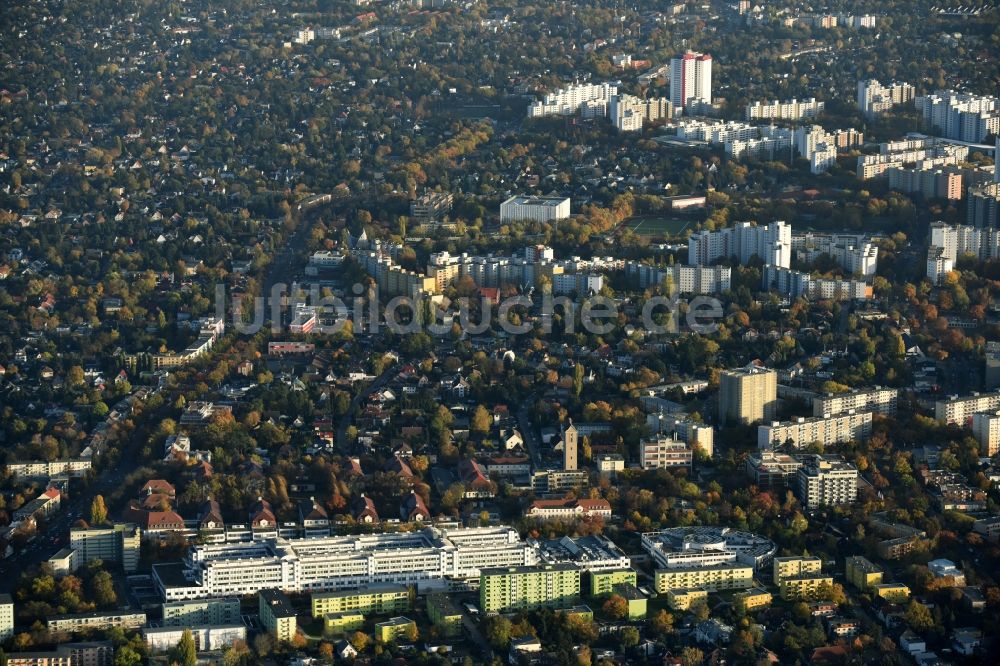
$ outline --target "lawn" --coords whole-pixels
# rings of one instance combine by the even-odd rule
[[[634,217],[625,221],[624,226],[630,229],[640,236],[680,237],[687,228],[696,224],[696,220],[658,216],[646,216],[644,217]]]

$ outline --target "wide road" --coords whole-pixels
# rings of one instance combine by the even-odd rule
[[[517,409],[516,416],[519,430],[532,461],[533,466],[536,470],[541,468],[541,443],[538,430],[531,421],[529,412],[531,408],[537,400],[538,395],[531,395],[522,402]]]
[[[299,274],[301,268],[305,262],[304,256],[307,246],[311,225],[308,220],[312,220],[313,214],[305,213],[299,221],[298,225],[285,246],[277,249],[271,263],[268,268],[262,287],[262,295],[265,300],[264,322],[279,325],[284,321],[271,322],[272,306],[270,299],[273,287],[278,284],[284,285],[284,290],[286,294],[291,283]]]

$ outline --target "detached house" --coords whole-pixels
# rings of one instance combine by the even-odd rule
[[[329,536],[330,532],[330,523],[327,512],[323,506],[316,502],[315,498],[310,498],[310,500],[303,502],[299,505],[299,516],[304,529],[304,537],[314,537]]]
[[[210,531],[224,530],[225,527],[219,503],[210,497],[202,506],[199,521],[198,527],[201,532]]]
[[[362,493],[355,502],[353,509],[353,515],[356,522],[366,524],[376,524],[380,522],[378,513],[373,501]]]
[[[250,526],[255,538],[260,538],[277,537],[278,522],[271,506],[269,503],[260,496],[249,512],[249,520]]]
[[[422,522],[430,519],[430,513],[420,495],[411,490],[410,494],[405,497],[400,507],[400,516],[402,520],[409,522]]]

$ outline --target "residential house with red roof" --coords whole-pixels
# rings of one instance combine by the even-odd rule
[[[404,499],[400,507],[400,516],[402,520],[409,522],[422,522],[430,519],[430,513],[420,495],[412,490]]]
[[[362,493],[354,503],[353,512],[354,519],[359,523],[370,524],[375,524],[380,522],[380,518],[374,503],[371,499]]]

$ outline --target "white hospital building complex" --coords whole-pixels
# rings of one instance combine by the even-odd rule
[[[415,585],[422,589],[461,589],[476,585],[482,568],[524,566],[538,564],[538,552],[510,527],[441,529],[428,527],[416,532],[342,536],[301,539],[271,539],[247,542],[194,545],[182,563],[154,564],[153,577],[161,596],[167,601],[253,594],[266,589],[278,589],[289,592],[337,591],[362,588],[380,584]]]

